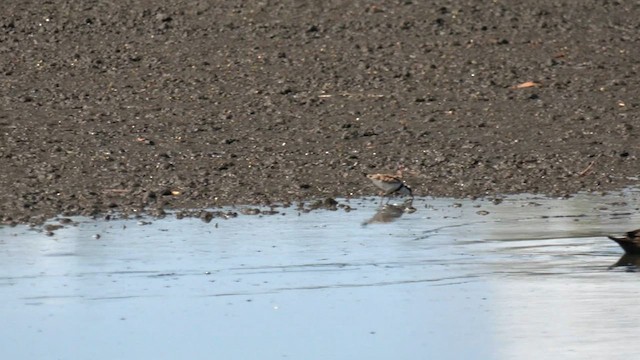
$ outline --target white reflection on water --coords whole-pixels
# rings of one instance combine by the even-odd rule
[[[246,358],[369,359],[480,358],[489,359],[621,357],[636,355],[635,340],[639,332],[640,317],[634,310],[640,294],[640,283],[634,266],[610,267],[623,255],[618,246],[601,235],[639,228],[638,193],[630,190],[606,197],[581,195],[567,200],[513,197],[496,206],[488,201],[464,201],[441,199],[418,199],[413,204],[419,211],[382,222],[363,223],[375,217],[377,201],[350,201],[357,211],[321,211],[299,216],[294,209],[283,210],[287,215],[247,216],[207,223],[194,219],[163,219],[143,227],[134,220],[102,221],[81,220],[77,225],[59,230],[52,237],[21,227],[0,229],[0,314],[5,325],[0,332],[1,358],[175,359]]]

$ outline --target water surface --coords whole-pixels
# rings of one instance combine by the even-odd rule
[[[75,225],[55,231],[53,236],[23,226],[0,228],[0,317],[0,353],[4,359],[253,359],[453,359],[628,358],[636,355],[640,318],[636,308],[640,294],[640,275],[634,266],[614,266],[624,252],[602,235],[620,233],[640,227],[637,190],[606,196],[580,195],[564,200],[529,196],[507,197],[499,205],[487,200],[416,199],[414,213],[379,212],[377,199],[349,201],[355,211],[317,211],[304,215],[291,208],[269,216],[245,216],[206,223],[198,219],[127,220],[100,221],[78,218]]]

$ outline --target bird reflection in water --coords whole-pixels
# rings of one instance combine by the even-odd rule
[[[373,217],[362,223],[363,226],[374,223],[389,223],[394,221],[400,218],[403,214],[408,213],[412,213],[418,210],[413,206],[413,199],[411,198],[404,201],[401,205],[395,204],[387,204],[378,208],[376,212]]]
[[[614,264],[609,268],[627,266],[629,271],[638,271],[640,268],[640,229],[628,232],[622,237],[607,236],[608,238],[614,241],[624,249],[625,254]]]
[[[611,269],[617,267],[627,267],[627,271],[632,272],[636,272],[640,270],[640,255],[636,254],[624,254],[617,262],[609,267]]]

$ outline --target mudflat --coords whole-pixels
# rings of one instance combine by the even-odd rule
[[[402,1],[175,1],[81,2],[64,0],[52,2],[14,1],[3,4],[0,22],[0,219],[6,223],[28,222],[60,214],[103,214],[110,211],[133,212],[243,204],[289,203],[318,198],[374,195],[377,191],[363,174],[399,171],[416,195],[465,197],[527,192],[555,195],[620,189],[638,183],[640,84],[640,3],[610,1]]]

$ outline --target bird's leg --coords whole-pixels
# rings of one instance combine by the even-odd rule
[[[396,191],[389,191],[384,194],[387,196],[387,202],[384,204],[388,204],[390,202],[392,194]]]

